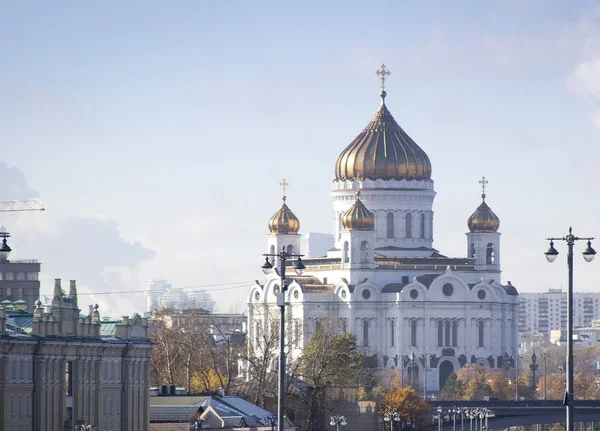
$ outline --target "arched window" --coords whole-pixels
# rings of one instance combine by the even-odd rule
[[[369,321],[367,320],[363,320],[363,334],[362,345],[366,347],[367,346],[369,345]]]
[[[494,246],[492,243],[488,243],[486,249],[486,264],[491,265],[495,264],[495,253]]]
[[[387,215],[387,238],[394,238],[394,214],[390,211]]]
[[[439,347],[443,347],[443,333],[444,329],[443,320],[438,320],[438,344]]]
[[[425,232],[426,220],[426,216],[424,212],[422,212],[420,216],[420,236],[423,240],[425,237]]]
[[[262,337],[261,331],[262,333],[261,322],[259,321],[257,321],[255,327],[255,344],[258,346],[260,346],[261,342],[261,335]]]
[[[457,321],[453,321],[452,324],[452,347],[457,347],[457,341],[458,327],[458,323]]]
[[[342,259],[344,263],[348,263],[349,261],[349,246],[347,241],[345,242],[344,243],[343,248]]]
[[[367,241],[363,241],[361,244],[360,249],[360,262],[363,263],[368,263],[368,245]]]
[[[297,318],[294,322],[294,344],[297,349],[300,345],[300,322]]]
[[[412,347],[416,347],[417,345],[417,322],[413,319],[410,324],[410,332],[411,330],[410,339],[410,346]]]
[[[445,346],[448,347],[450,346],[451,342],[451,324],[449,320],[445,321]]]
[[[410,212],[406,214],[406,228],[405,226],[406,234],[406,238],[412,238],[412,212],[411,214]]]
[[[342,224],[341,220],[342,214],[343,213],[338,213],[336,216],[336,229],[338,241],[341,238]]]
[[[294,249],[293,245],[288,245],[287,250],[287,254],[291,254],[290,255],[294,253]]]
[[[273,245],[271,245],[270,250],[270,254],[273,255],[275,254],[275,246]],[[275,263],[275,258],[276,257],[272,256],[270,258],[270,262],[273,266]]]
[[[395,320],[391,318],[390,325],[391,341],[390,346],[393,347],[395,346]]]
[[[480,347],[484,347],[484,322],[485,321],[481,320],[479,321],[478,322],[478,346]]]
[[[475,243],[471,243],[470,245],[469,252],[469,257],[475,259],[476,259],[476,254],[477,256],[476,250]]]

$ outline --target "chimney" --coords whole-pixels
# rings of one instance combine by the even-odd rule
[[[70,280],[70,288],[69,295],[72,299],[74,308],[78,308],[77,294],[76,281],[77,280]]]

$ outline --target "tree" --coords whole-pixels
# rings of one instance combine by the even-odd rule
[[[440,392],[439,391],[438,398],[441,400],[461,400],[464,395],[464,390],[465,390],[463,382],[459,380],[457,374],[453,372],[448,377],[444,386]]]
[[[306,415],[306,421],[305,430],[310,431],[318,428],[317,420],[328,407],[328,401],[325,392],[327,387],[335,386],[356,385],[360,380],[363,369],[364,357],[357,346],[355,336],[348,333],[338,333],[335,326],[331,325],[321,324],[319,328],[313,335],[306,346],[298,363],[298,376],[309,388],[301,393],[301,400],[305,407]]]
[[[495,372],[491,374],[489,380],[489,384],[493,397],[504,400],[508,400],[512,398],[512,389],[507,378],[499,372]]]
[[[379,411],[380,415],[387,413],[397,413],[400,419],[399,426],[401,431],[410,427],[417,429],[423,429],[429,412],[429,404],[418,395],[413,389],[407,388],[397,388],[390,390],[384,394],[380,401],[380,407]]]
[[[464,386],[464,398],[467,400],[483,400],[493,394],[489,384],[489,375],[488,368],[480,364],[470,364],[461,369],[458,374],[458,379],[461,380]]]

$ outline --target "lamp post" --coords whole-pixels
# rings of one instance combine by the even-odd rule
[[[334,426],[336,427],[336,431],[339,431],[341,426],[343,427],[347,425],[347,422],[345,416],[339,415],[333,415],[335,416],[331,416],[330,422],[330,426]]]
[[[574,420],[573,416],[574,410],[573,399],[574,384],[573,377],[574,368],[573,357],[573,247],[575,242],[582,240],[587,241],[587,246],[582,253],[586,262],[590,262],[594,259],[596,252],[590,244],[594,237],[581,238],[573,235],[571,226],[567,235],[563,237],[553,238],[546,238],[551,242],[548,250],[544,253],[547,260],[551,263],[555,261],[559,253],[554,247],[554,241],[563,241],[567,243],[568,249],[567,255],[568,277],[567,304],[567,352],[566,371],[567,377],[566,386],[566,390],[564,398],[564,403],[566,407],[566,431],[574,431]]]
[[[267,422],[271,427],[271,431],[274,431],[275,427],[277,423],[277,415],[272,415],[265,417],[263,422]]]
[[[194,431],[200,431],[202,427],[202,425],[204,421],[203,419],[197,418],[192,423],[192,428],[190,428]]]
[[[396,412],[385,412],[383,418],[384,422],[389,422],[390,424],[390,431],[394,431],[394,423],[399,423],[401,419],[398,413]]]
[[[74,428],[75,431],[96,431],[97,429],[97,427],[92,425],[87,424],[84,422],[82,423],[78,423]]]
[[[441,431],[442,427],[442,415],[443,411],[441,407],[442,406],[438,406],[437,411],[436,409],[437,415],[434,415],[434,419],[437,419],[438,421],[438,431]]]
[[[428,367],[427,362],[430,355],[426,353],[421,356],[422,360],[423,358],[424,370],[424,379],[423,394],[423,398],[426,402],[427,398],[427,369]]]
[[[518,353],[518,347],[517,349],[517,354],[513,356],[515,363],[515,401],[519,401],[519,360],[520,356]]]
[[[543,359],[544,361],[544,400],[547,400],[547,358],[549,358],[551,356],[545,352],[544,353]]]
[[[289,258],[297,258],[294,268],[297,274],[301,275],[305,268],[301,258],[304,255],[287,253],[284,246],[279,254],[263,254],[265,261],[261,268],[266,275],[273,269],[273,265],[269,262],[269,257],[274,258],[279,257],[281,285],[280,291],[277,295],[277,304],[280,308],[279,364],[278,389],[278,402],[277,425],[278,431],[283,431],[285,426],[284,419],[284,408],[285,388],[284,388],[286,368],[285,354],[284,350],[285,346],[285,295],[289,282],[285,277],[286,263]]]

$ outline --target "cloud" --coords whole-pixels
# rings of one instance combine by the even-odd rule
[[[24,173],[19,169],[15,167],[10,167],[5,163],[0,161],[0,200],[4,201],[11,200],[27,200],[39,196],[38,192],[32,189],[27,183]]]
[[[41,295],[52,295],[53,278],[74,279],[78,281],[78,291],[81,295],[80,306],[85,313],[87,303],[99,303],[104,314],[142,312],[146,310],[142,295],[120,294],[116,292],[139,290],[141,285],[138,273],[140,264],[153,258],[156,252],[138,241],[131,241],[123,238],[117,221],[101,217],[63,217],[47,212],[38,216],[14,214],[3,219],[12,235],[10,244],[13,249],[12,259],[34,258],[42,262]],[[28,186],[25,174],[17,168],[11,168],[0,161],[0,200],[21,200],[37,197],[38,193]],[[97,292],[102,295],[88,295]]]

